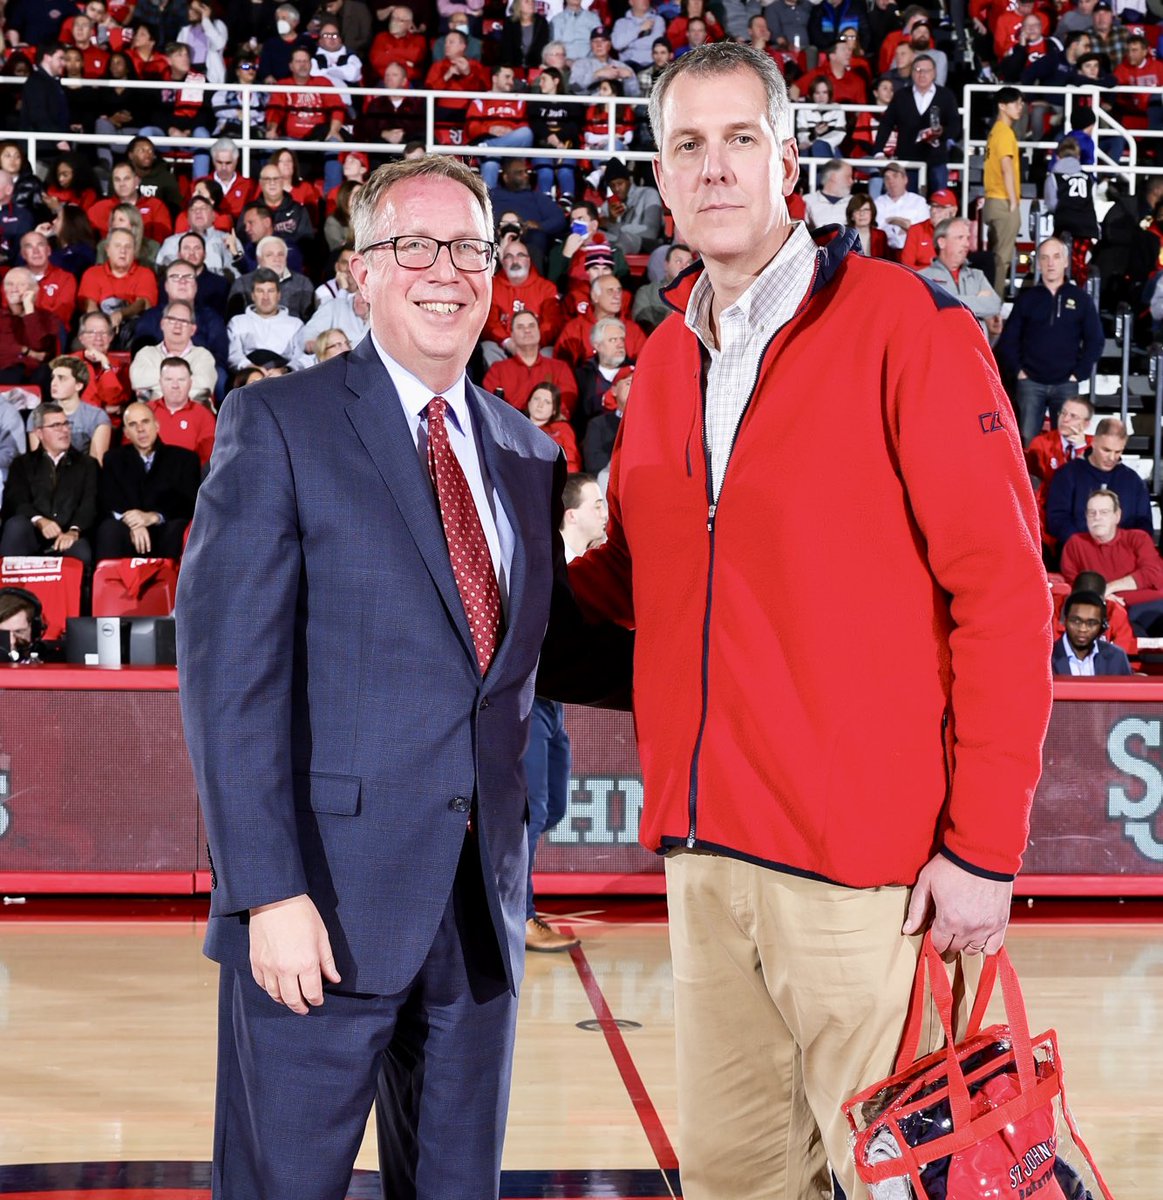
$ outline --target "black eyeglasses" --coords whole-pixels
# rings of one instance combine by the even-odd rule
[[[391,246],[398,265],[408,269],[424,269],[434,264],[442,247],[448,249],[451,262],[456,269],[469,273],[486,271],[493,262],[497,249],[497,244],[482,239],[464,238],[448,241],[417,235],[404,235],[373,243],[359,252],[365,255],[376,249]]]

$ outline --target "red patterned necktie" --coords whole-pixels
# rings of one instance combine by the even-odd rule
[[[450,443],[445,422],[446,400],[438,395],[426,407],[428,423],[428,466],[436,492],[454,576],[471,631],[482,676],[486,674],[501,638],[502,616],[499,590],[487,541],[467,479]]]

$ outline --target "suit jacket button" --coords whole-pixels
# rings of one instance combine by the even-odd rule
[[[480,708],[482,711],[490,707],[490,700],[486,697],[481,701]]]
[[[460,813],[468,813],[471,808],[471,799],[461,796],[456,796],[449,803],[450,810]]]

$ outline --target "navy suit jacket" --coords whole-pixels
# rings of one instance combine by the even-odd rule
[[[1100,639],[1097,644],[1096,676],[1128,676],[1133,674],[1127,654],[1122,648]],[[1057,676],[1071,676],[1067,652],[1061,636],[1055,640],[1052,652],[1052,673]]]
[[[558,447],[507,404],[467,383],[468,400],[484,465],[515,531],[508,622],[500,648],[483,681],[450,563],[435,496],[394,388],[368,337],[351,352],[307,371],[256,383],[228,396],[220,413],[211,468],[199,494],[177,597],[178,651],[183,719],[208,834],[214,877],[206,952],[220,962],[244,968],[249,960],[247,909],[308,892],[326,924],[344,990],[390,995],[408,986],[424,960],[444,911],[465,839],[466,801],[476,797],[479,850],[489,912],[510,986],[516,989],[523,963],[527,807],[523,766],[538,657],[552,602],[570,604],[559,534],[564,467]]]

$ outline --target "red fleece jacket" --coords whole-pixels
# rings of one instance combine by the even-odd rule
[[[608,542],[570,565],[571,580],[584,611],[636,628],[635,713],[646,789],[640,837],[650,849],[682,844],[710,848],[785,870],[860,887],[911,883],[936,850],[973,872],[1003,879],[1019,869],[1050,707],[1050,599],[1040,558],[1036,512],[1014,419],[978,323],[959,302],[899,265],[860,257],[851,232],[817,252],[816,283],[794,318],[771,336],[715,505],[709,508],[702,424],[702,348],[677,314],[658,327],[641,355],[610,473]],[[819,407],[804,396],[829,397],[843,415],[822,439]],[[684,310],[698,264],[668,289],[672,303]]]

